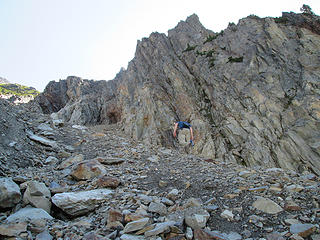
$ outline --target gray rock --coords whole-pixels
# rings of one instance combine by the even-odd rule
[[[17,223],[1,224],[0,227],[0,236],[5,237],[17,237],[22,233],[28,232],[27,231],[27,223],[25,222],[20,222],[22,223]]]
[[[54,204],[68,214],[72,216],[79,216],[89,212],[95,209],[101,203],[105,201],[110,198],[113,191],[108,189],[97,189],[95,190],[75,192],[71,192],[56,194],[52,197],[52,203]]]
[[[148,225],[150,224],[150,219],[148,218],[142,218],[142,219],[135,221],[129,222],[125,227],[123,231],[124,233],[128,233],[137,231],[142,229]]]
[[[285,219],[284,222],[288,225],[297,224],[301,224],[301,222],[299,220],[295,219]]]
[[[41,208],[50,214],[51,206],[51,195],[50,190],[46,187],[44,183],[42,183],[35,181],[31,181],[27,183],[27,188],[24,194],[23,199],[24,203],[26,204],[30,204],[36,208]]]
[[[168,193],[167,198],[173,201],[176,201],[179,197],[179,190],[175,189],[173,189]]]
[[[175,225],[175,222],[171,221],[170,222],[166,222],[160,223],[155,224],[154,228],[145,232],[144,235],[145,237],[149,237],[158,235],[162,233],[168,232],[170,231],[170,227]]]
[[[161,203],[166,204],[164,205],[170,206],[174,205],[174,202],[169,199],[165,197],[162,197],[161,199]]]
[[[58,148],[58,145],[56,141],[50,140],[46,138],[36,135],[31,131],[30,130],[26,130],[26,132],[29,138],[34,141],[46,146],[48,146],[54,148]]]
[[[166,215],[167,213],[167,207],[163,204],[161,203],[151,202],[148,208],[149,213],[150,212],[157,213],[161,215]]]
[[[242,237],[239,233],[233,232],[229,232],[231,233],[227,234],[227,239],[232,240],[241,240],[242,238]]]
[[[59,162],[59,161],[56,157],[50,156],[45,160],[45,164],[55,164]]]
[[[73,165],[81,162],[84,161],[84,157],[83,154],[78,154],[76,155],[70,156],[69,158],[65,160],[59,165],[58,169],[64,169],[69,167]]]
[[[266,213],[272,214],[276,214],[284,210],[277,204],[273,201],[269,199],[260,197],[253,203],[253,207],[254,207],[259,210]]]
[[[233,220],[234,216],[235,215],[231,212],[233,211],[228,210],[224,210],[221,214],[220,216],[223,218],[225,218],[229,220]]]
[[[132,235],[128,234],[124,234],[120,236],[120,239],[123,240],[145,240],[145,237],[144,236]]]
[[[48,125],[49,124],[43,123],[37,126],[38,131],[39,130],[44,131],[49,131],[49,132],[54,130]]]
[[[310,224],[292,224],[290,227],[290,232],[293,234],[297,234],[302,237],[307,237],[312,234],[312,233],[316,231],[317,228],[316,225]]]
[[[40,233],[36,236],[35,240],[52,240],[53,238],[48,231],[44,231]]]
[[[6,222],[10,223],[19,222],[31,222],[39,220],[50,220],[54,218],[48,214],[45,210],[39,208],[27,207],[26,207],[21,209],[15,213],[9,216],[6,220]]]
[[[149,202],[152,202],[153,198],[149,196],[142,194],[138,194],[137,198],[138,196],[138,198],[142,203],[147,205],[151,203]]]
[[[294,185],[290,185],[285,188],[290,192],[299,192],[305,189],[304,188],[304,187],[300,185],[292,184]]]
[[[204,228],[210,216],[210,215],[208,212],[201,208],[197,207],[193,207],[186,210],[185,215],[185,219],[186,225],[192,228],[193,229]]]
[[[193,233],[192,228],[188,227],[187,226],[186,233],[186,237],[188,240],[192,240],[193,238]]]
[[[8,208],[13,207],[21,200],[21,195],[19,186],[10,178],[5,178],[1,177],[0,180],[0,207],[4,208]]]
[[[215,211],[215,210],[219,209],[219,206],[215,205],[206,205],[208,206],[204,206],[204,209],[208,211],[209,212]]]

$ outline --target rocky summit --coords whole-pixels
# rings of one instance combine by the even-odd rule
[[[122,69],[112,81],[85,80],[74,76],[58,82],[50,82],[43,93],[27,104],[17,105],[0,98],[0,239],[87,239],[146,240],[271,239],[320,239],[320,158],[319,137],[320,18],[312,13],[284,13],[280,18],[262,18],[251,16],[240,20],[237,25],[230,23],[227,29],[217,34],[203,27],[196,15],[192,15],[166,34],[154,33],[138,42],[135,56],[126,69]],[[194,132],[194,146],[189,145],[189,130],[179,130],[177,138],[173,137],[173,123],[178,120],[191,122]]]

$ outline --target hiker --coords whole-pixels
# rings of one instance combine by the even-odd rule
[[[176,137],[176,133],[178,128],[180,129],[187,128],[190,130],[190,143],[193,147],[194,146],[193,137],[193,130],[191,124],[187,122],[182,121],[178,121],[177,123],[176,121],[174,128],[173,137]]]

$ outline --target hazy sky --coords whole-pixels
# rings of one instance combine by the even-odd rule
[[[253,0],[196,0],[95,0],[0,0],[0,76],[12,82],[34,87],[42,92],[49,81],[63,79],[71,75],[94,80],[112,80],[122,67],[126,68],[128,63],[134,56],[137,40],[147,37],[155,31],[167,34],[168,30],[174,28],[178,23],[194,13],[198,15],[202,24],[207,28],[216,32],[225,29],[230,21],[238,24],[238,20],[252,14],[262,17],[279,17],[284,12],[300,12],[300,7],[304,4],[309,5],[315,14],[320,15],[320,0],[267,0],[263,1]]]

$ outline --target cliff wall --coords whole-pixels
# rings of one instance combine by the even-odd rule
[[[278,167],[302,171],[308,169],[320,175],[320,141],[319,129],[320,111],[319,96],[320,62],[320,21],[318,16],[307,14],[284,13],[280,18],[261,18],[250,16],[240,20],[238,24],[229,24],[228,28],[217,34],[203,27],[196,15],[192,15],[185,21],[181,21],[175,28],[168,31],[168,35],[153,32],[149,37],[138,41],[135,56],[126,69],[121,71],[112,81],[89,81],[73,76],[59,82],[51,82],[37,100],[44,113],[57,112],[56,115],[68,122],[78,124],[119,123],[126,134],[147,144],[157,144],[169,147],[188,145],[188,131],[181,131],[178,141],[172,137],[173,123],[177,120],[189,121],[193,126],[195,134],[195,146],[189,151],[214,159],[251,166],[259,165],[269,167]]]

